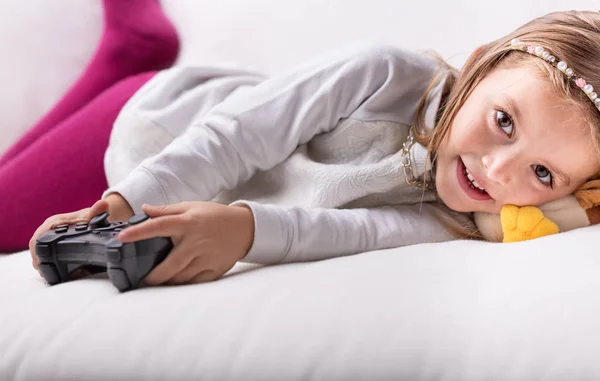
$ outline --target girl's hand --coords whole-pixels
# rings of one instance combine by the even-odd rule
[[[233,267],[237,261],[243,259],[251,247],[254,235],[254,221],[252,211],[246,206],[230,206],[208,202],[185,202],[164,206],[143,205],[142,209],[151,219],[139,224],[125,229],[119,233],[120,240],[124,243],[157,237],[171,237],[174,247],[166,259],[147,275],[144,280],[145,284],[150,285],[170,284],[171,285],[197,283],[216,280]]]
[[[80,222],[88,222],[95,216],[109,210],[109,203],[105,200],[98,201],[91,207],[79,210],[74,212],[55,215],[48,218],[43,223],[34,233],[29,242],[29,247],[31,254],[32,264],[35,269],[38,269],[39,260],[36,254],[36,242],[38,238],[48,231],[55,228],[57,226],[64,224],[74,224]]]
[[[34,233],[29,242],[29,247],[31,254],[32,264],[35,269],[38,269],[39,261],[35,251],[37,239],[43,234],[59,225],[66,224],[75,224],[79,222],[88,222],[95,216],[105,212],[110,212],[109,221],[127,221],[134,213],[127,201],[119,193],[115,193],[108,196],[106,199],[97,201],[92,207],[82,209],[74,212],[55,215],[48,218],[45,221]],[[76,277],[83,275],[83,273],[79,272],[71,276]]]

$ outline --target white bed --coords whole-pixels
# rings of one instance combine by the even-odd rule
[[[0,257],[0,381],[53,380],[309,380],[577,381],[600,380],[600,329],[600,254],[597,249],[600,227],[596,226],[533,241],[509,245],[467,242],[420,245],[319,262],[262,268],[235,267],[234,274],[212,284],[140,290],[120,295],[104,276],[48,287],[31,267],[28,252]],[[432,48],[458,66],[475,46],[507,32],[528,19],[551,10],[574,8],[598,8],[598,0],[505,1],[501,3],[475,0],[420,2],[388,0],[282,0],[227,0],[200,2],[193,0],[161,0],[181,33],[183,48],[179,63],[235,61],[273,74],[313,55],[356,39],[373,39],[417,49]],[[0,132],[1,152],[51,106],[81,71],[93,51],[101,30],[101,2],[74,0],[0,2],[0,45],[12,52],[0,62],[0,104],[5,104]]]
[[[532,241],[510,245],[469,242],[421,245],[311,263],[259,268],[235,267],[234,273],[212,284],[144,289],[120,295],[104,276],[50,287],[32,269],[28,252],[0,259],[0,380],[41,380],[438,380],[451,381],[600,380],[600,332],[597,327],[600,319],[600,257],[596,248],[599,226]]]

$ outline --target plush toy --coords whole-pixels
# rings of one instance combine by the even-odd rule
[[[531,206],[520,207],[512,205],[505,205],[502,209],[500,215],[480,212],[475,213],[475,223],[486,240],[494,242],[515,242],[527,240],[571,230],[600,223],[600,180],[594,180],[586,183],[573,194],[537,207]]]

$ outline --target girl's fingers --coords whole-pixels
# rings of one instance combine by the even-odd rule
[[[89,211],[88,216],[90,220],[94,217],[98,215],[108,211],[109,207],[108,201],[104,200],[99,200],[91,207]]]
[[[173,285],[177,285],[189,283],[191,279],[192,279],[201,273],[201,272],[206,271],[206,261],[203,256],[199,256],[201,257],[197,257],[192,261],[183,269],[165,282],[166,284]]]
[[[142,205],[142,209],[148,216],[152,218],[154,217],[170,215],[179,214],[186,212],[190,207],[185,203],[176,203],[178,204],[173,204],[157,206],[150,205],[146,204]]]
[[[218,279],[220,275],[215,271],[213,270],[205,270],[200,273],[189,281],[186,283],[191,284],[193,284],[209,282],[214,281]]]
[[[159,237],[172,237],[181,234],[182,230],[180,217],[176,215],[177,216],[166,216],[150,219],[140,224],[128,227],[119,233],[119,239],[124,243],[132,242]]]
[[[182,244],[178,246],[175,246],[166,258],[144,278],[144,283],[151,286],[159,285],[163,284],[190,265],[194,258],[185,248]]]
[[[46,219],[43,224],[38,227],[32,236],[29,242],[29,247],[32,258],[32,264],[34,268],[38,269],[38,260],[35,249],[38,238],[48,231],[54,229],[56,226],[64,224],[72,224],[78,222],[87,222],[87,209],[86,209],[75,212],[52,216]]]
[[[37,238],[38,238],[42,235],[44,231],[46,231],[50,229],[49,224],[44,223],[44,224],[39,227],[36,230],[33,235],[29,242],[29,248],[32,255],[33,263],[34,266],[37,270],[37,265],[38,261],[37,257],[35,254],[35,250]]]
[[[60,225],[67,224],[71,225],[80,222],[88,222],[95,216],[107,211],[109,206],[107,200],[98,200],[91,208],[87,208],[74,212],[55,215],[46,219],[42,225],[37,228],[29,242],[29,247],[31,254],[33,267],[37,269],[39,262],[35,252],[36,243],[38,238],[48,231],[53,229]]]

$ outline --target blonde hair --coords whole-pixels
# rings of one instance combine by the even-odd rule
[[[482,46],[473,53],[460,72],[438,57],[441,63],[441,69],[432,81],[418,105],[413,126],[416,140],[428,148],[428,154],[434,162],[436,153],[447,137],[452,123],[457,113],[477,84],[495,68],[501,68],[531,66],[537,68],[540,74],[549,79],[553,87],[565,95],[565,100],[581,109],[590,127],[590,136],[595,145],[600,161],[600,112],[583,92],[564,74],[541,59],[524,52],[513,50],[510,45],[512,39],[517,38],[523,43],[542,47],[560,60],[564,60],[576,73],[598,89],[600,94],[600,71],[597,66],[600,61],[600,13],[596,11],[568,11],[550,13],[530,21],[509,34]],[[425,121],[425,111],[431,91],[445,78],[446,82],[442,95],[442,102],[437,115],[434,129],[428,130]],[[460,226],[448,226],[447,219],[442,221],[453,233],[458,238],[482,239],[481,234],[464,225]]]

